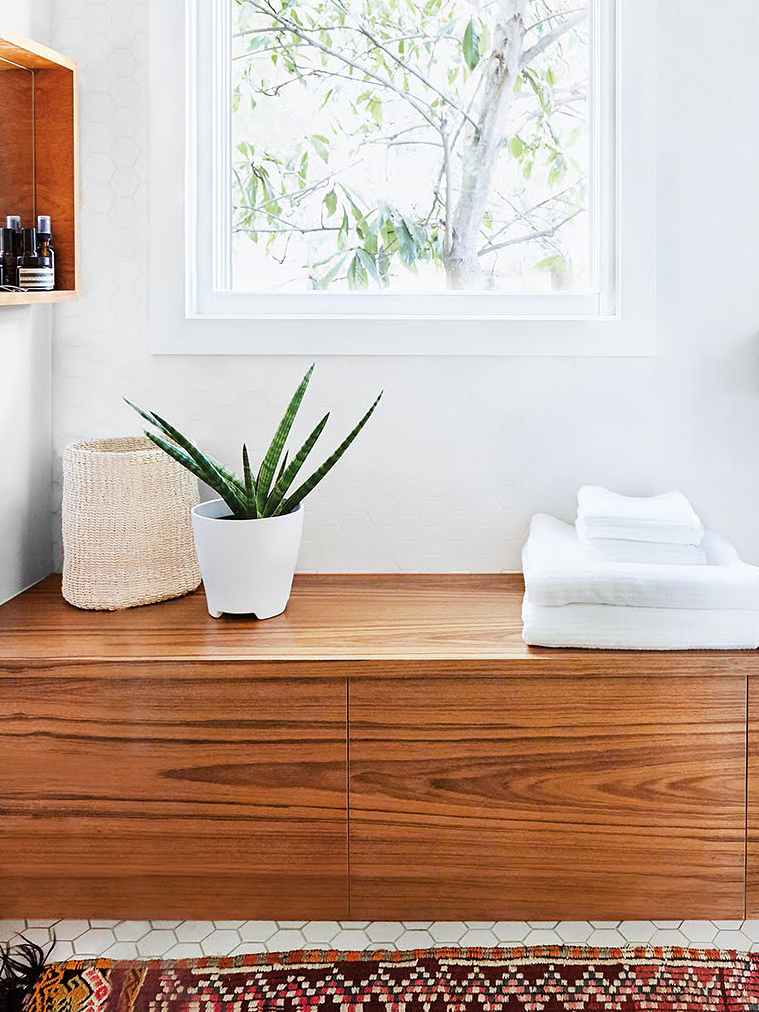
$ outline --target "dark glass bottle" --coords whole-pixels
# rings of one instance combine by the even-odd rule
[[[50,256],[53,270],[53,288],[55,283],[55,252],[52,246],[52,231],[51,216],[39,215],[37,218],[37,241],[38,253],[43,256]]]
[[[54,287],[54,272],[51,254],[42,254],[38,249],[36,228],[25,228],[23,232],[23,252],[18,259],[18,286],[22,289],[28,291],[52,291]]]
[[[17,263],[16,234],[14,229],[8,227],[0,229],[0,285],[13,287],[17,287]]]
[[[6,227],[13,232],[14,240],[13,238],[16,257],[22,253],[22,228],[21,217],[17,215],[6,215]]]

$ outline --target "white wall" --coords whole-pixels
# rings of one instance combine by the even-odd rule
[[[50,512],[51,508],[51,307],[2,307],[0,311],[0,413],[2,440],[2,507],[0,511],[0,603],[49,573],[51,568]],[[49,0],[0,0],[0,23],[2,27],[46,43],[49,36]],[[5,213],[13,213],[13,208],[0,208],[3,225]]]
[[[659,301],[658,356],[650,359],[321,359],[310,394],[310,422],[324,406],[333,406],[334,433],[339,436],[382,386],[386,392],[381,408],[352,451],[309,503],[302,570],[497,570],[518,568],[521,537],[531,512],[544,509],[571,518],[577,486],[596,481],[633,494],[679,487],[689,495],[704,519],[731,537],[748,560],[759,563],[759,467],[759,304],[757,278],[759,231],[755,69],[759,61],[759,5],[753,0],[723,0],[716,18],[711,0],[668,0],[659,10],[659,125],[651,144],[659,147]],[[307,360],[276,358],[158,358],[147,355],[146,261],[148,188],[147,129],[147,3],[116,0],[56,0],[52,44],[82,61],[83,248],[84,298],[55,312],[54,437],[57,458],[68,441],[81,437],[135,431],[135,420],[118,399],[125,393],[188,428],[219,455],[235,462],[241,441],[261,451]]]

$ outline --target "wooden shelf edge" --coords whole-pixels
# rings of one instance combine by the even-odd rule
[[[0,27],[0,57],[19,66],[32,70],[60,67],[75,71],[77,67],[77,62],[50,48],[35,41]]]
[[[0,306],[16,306],[68,302],[78,299],[78,292],[73,290],[45,292],[36,293],[32,292],[6,292],[0,293]]]

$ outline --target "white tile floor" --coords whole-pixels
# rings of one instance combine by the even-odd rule
[[[57,942],[52,958],[107,956],[114,959],[165,958],[190,958],[205,955],[234,955],[251,952],[327,947],[341,949],[391,948],[402,949],[448,945],[476,946],[579,943],[603,946],[632,944],[689,945],[759,951],[759,921],[739,921],[471,922],[437,922],[197,921],[33,920],[0,920],[0,941],[10,941],[22,932],[28,939],[45,944],[55,934]]]

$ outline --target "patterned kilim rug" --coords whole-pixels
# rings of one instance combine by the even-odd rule
[[[529,948],[354,952],[309,951],[181,961],[113,962],[106,960],[50,964],[27,999],[26,1012],[307,1012],[471,1012],[596,1012],[645,1010],[649,1012],[756,1012],[759,1008],[759,956],[728,951],[649,948],[606,949],[543,947]]]

